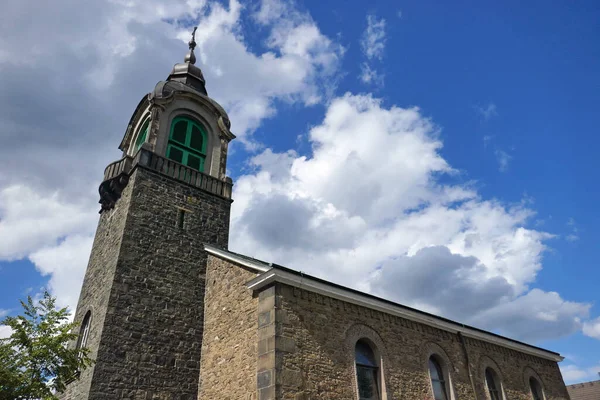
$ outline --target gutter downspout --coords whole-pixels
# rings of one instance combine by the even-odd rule
[[[472,374],[470,362],[468,353],[465,340],[464,337],[460,331],[456,332],[461,343],[464,353],[466,361],[466,365],[469,377],[470,382],[473,390],[475,400],[476,399],[477,400],[477,392],[475,387],[474,380]]]

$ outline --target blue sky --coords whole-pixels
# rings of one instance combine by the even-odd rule
[[[430,1],[376,2],[296,2],[264,1],[248,3],[175,2],[167,8],[157,0],[125,5],[92,1],[86,10],[65,0],[48,10],[29,2],[10,2],[0,21],[0,67],[5,87],[0,98],[0,156],[5,161],[0,169],[0,314],[17,312],[17,300],[48,286],[63,305],[75,306],[97,218],[96,190],[104,165],[120,156],[116,148],[137,102],[183,57],[190,24],[199,23],[198,63],[205,73],[209,94],[228,109],[237,138],[231,148],[228,169],[235,182],[231,248],[411,305],[550,348],[568,357],[561,365],[566,382],[592,380],[600,369],[600,314],[596,284],[600,276],[592,253],[598,246],[600,218],[594,207],[600,201],[595,160],[600,92],[600,6],[595,2],[436,2]],[[94,24],[60,22],[74,16],[83,21],[94,14]],[[283,222],[276,227],[264,222],[271,219]]]

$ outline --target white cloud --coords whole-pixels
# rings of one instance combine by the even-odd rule
[[[599,317],[594,320],[588,321],[583,324],[583,333],[588,336],[593,338],[600,339],[600,317]]]
[[[360,78],[363,83],[370,84],[372,83],[378,86],[383,86],[384,80],[384,74],[379,73],[379,72],[371,67],[368,63],[365,62],[361,64],[361,73]]]
[[[512,158],[512,156],[505,151],[500,149],[496,149],[495,154],[499,167],[499,171],[502,172],[506,172],[508,169],[509,163]]]
[[[232,214],[231,248],[246,254],[273,261],[346,285],[365,290],[411,305],[526,340],[538,340],[570,334],[581,328],[581,319],[587,318],[590,305],[566,301],[559,294],[530,288],[542,267],[543,254],[552,235],[528,227],[529,220],[536,214],[524,204],[508,206],[494,200],[483,200],[468,184],[440,184],[442,174],[450,178],[456,173],[440,155],[441,144],[436,126],[415,108],[384,107],[381,101],[369,96],[348,94],[332,101],[322,122],[309,131],[313,151],[311,156],[301,156],[294,152],[276,153],[268,149],[250,161],[256,172],[239,178],[235,184]]]
[[[6,325],[0,325],[0,339],[2,339],[10,337],[13,331],[12,328]]]
[[[563,378],[566,384],[573,384],[575,383],[589,381],[598,379],[598,375],[600,372],[600,364],[592,367],[585,367],[583,368],[573,364],[568,365],[559,365]]]
[[[491,135],[485,135],[483,138],[484,145],[484,149],[488,147],[493,138],[493,136]]]
[[[579,240],[579,230],[575,221],[571,216],[567,222],[567,226],[571,229],[571,233],[567,234],[565,238],[568,242],[574,242],[578,240]]]
[[[106,164],[119,156],[116,147],[137,102],[186,52],[180,39],[188,41],[189,29],[176,21],[199,22],[197,54],[207,80],[208,91],[229,110],[235,134],[253,146],[252,132],[263,120],[277,114],[276,101],[309,105],[329,97],[344,49],[321,32],[310,16],[281,1],[263,0],[256,10],[248,10],[234,0],[224,6],[217,2],[177,1],[166,6],[157,0],[121,2],[63,0],[46,5],[28,1],[14,2],[0,14],[0,71],[6,84],[0,102],[0,157],[7,168],[0,170],[0,261],[29,257],[42,274],[50,275],[50,288],[59,295],[59,303],[74,305],[96,221],[95,188]],[[526,227],[533,210],[482,199],[470,185],[441,183],[440,176],[450,179],[455,172],[441,156],[436,126],[415,108],[386,107],[375,98],[348,94],[330,101],[324,121],[310,130],[312,155],[266,150],[250,160],[257,171],[236,181],[232,217],[232,248],[365,290],[390,292],[385,283],[407,278],[424,287],[428,282],[407,265],[423,265],[455,281],[449,291],[429,299],[415,295],[402,301],[461,317],[470,306],[474,322],[523,337],[536,338],[562,335],[579,328],[578,318],[586,318],[588,305],[564,301],[558,294],[532,289],[551,235]],[[385,20],[369,16],[362,46],[369,63],[381,60],[385,49]],[[249,12],[267,33],[266,52],[255,52],[244,38],[244,12]],[[448,306],[459,290],[468,290],[482,305]],[[545,327],[544,333],[527,331],[525,323],[533,320]],[[421,263],[436,256],[448,269]],[[515,313],[517,323],[497,324]]]
[[[90,240],[97,223],[97,188],[105,165],[121,156],[116,149],[131,115],[140,98],[153,89],[156,82],[165,77],[176,62],[182,61],[193,22],[198,24],[198,65],[203,69],[209,93],[228,110],[239,141],[258,148],[251,135],[262,120],[276,115],[275,101],[311,105],[324,100],[333,89],[343,48],[322,34],[310,16],[297,10],[288,3],[264,0],[260,7],[272,9],[256,21],[268,35],[266,51],[258,52],[250,48],[244,36],[243,15],[253,13],[235,0],[227,2],[183,0],[170,2],[168,6],[157,0],[111,1],[91,0],[85,3],[63,0],[44,5],[27,1],[12,2],[0,14],[0,70],[5,84],[0,102],[0,156],[4,168],[0,169],[0,262],[29,257],[41,273],[50,276],[49,286],[60,304],[74,307],[89,253]]]
[[[489,103],[485,106],[475,106],[476,111],[482,116],[485,121],[486,119],[486,121],[495,116],[498,116],[497,106],[493,103]]]
[[[335,84],[334,74],[337,70],[343,48],[322,34],[310,16],[296,10],[288,4],[273,0],[262,2],[259,11],[253,14],[256,21],[271,30],[266,45],[270,51],[260,54],[254,54],[248,48],[241,33],[240,16],[243,9],[237,1],[232,0],[228,10],[213,2],[209,13],[201,17],[197,34],[199,63],[205,74],[209,93],[227,109],[233,123],[232,127],[242,141],[251,142],[249,136],[262,120],[275,115],[274,101],[278,99],[288,102],[300,102],[306,105],[311,105],[322,100]],[[180,38],[187,40],[188,34],[182,31]]]
[[[50,246],[37,250],[28,257],[40,272],[44,276],[50,275],[51,277],[47,288],[53,293],[59,295],[57,302],[57,307],[70,307],[73,311],[78,300],[82,282],[92,246],[93,241],[93,236],[70,236],[54,246]]]
[[[75,306],[90,252],[92,237],[97,220],[97,211],[96,198],[87,195],[77,203],[71,202],[57,192],[45,193],[26,186],[10,186],[0,190],[0,261],[14,260],[28,257],[42,274],[51,276],[49,284],[50,292],[55,295],[59,306]]]
[[[120,155],[116,149],[131,114],[141,98],[169,73],[174,63],[182,61],[191,29],[187,26],[193,21],[198,23],[198,65],[203,69],[209,93],[228,110],[239,142],[254,144],[251,134],[263,119],[276,115],[275,102],[313,104],[326,98],[335,86],[336,74],[344,48],[322,34],[309,15],[297,11],[288,4],[281,6],[284,12],[260,27],[268,33],[267,51],[257,52],[250,48],[243,34],[242,16],[249,11],[236,0],[231,0],[225,6],[217,2],[183,0],[170,2],[168,7],[158,0],[112,1],[91,0],[85,3],[69,0],[61,0],[41,5],[31,1],[12,2],[0,15],[0,65],[4,84],[0,105],[0,157],[5,168],[0,170],[0,187],[27,181],[29,186],[54,190],[58,187],[76,196],[92,182],[97,182],[105,166]]]
[[[379,19],[374,15],[367,15],[367,27],[362,36],[361,41],[361,47],[365,55],[369,59],[382,59],[386,41],[386,34],[385,30],[386,20],[383,18]]]
[[[43,246],[53,245],[62,237],[75,233],[92,233],[97,219],[97,208],[92,198],[86,197],[91,202],[87,204],[71,203],[62,198],[59,193],[41,194],[26,186],[11,186],[0,189],[0,260],[13,260],[20,259]]]
[[[386,41],[386,34],[385,29],[386,21],[384,18],[378,19],[375,15],[369,14],[367,17],[367,27],[363,33],[360,42],[361,48],[367,60],[361,64],[361,73],[359,77],[362,82],[368,84],[372,83],[378,86],[383,86],[384,74],[376,70],[372,64],[376,61],[382,62]]]

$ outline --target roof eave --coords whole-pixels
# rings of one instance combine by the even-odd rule
[[[404,318],[450,332],[455,334],[460,332],[463,336],[483,341],[549,360],[559,362],[565,359],[560,354],[515,341],[501,336],[476,329],[471,327],[417,311],[403,306],[391,304],[383,299],[378,299],[373,296],[358,293],[350,289],[327,284],[314,279],[301,273],[293,273],[274,266],[246,283],[247,288],[253,291],[257,291],[276,282],[318,293],[336,299]]]

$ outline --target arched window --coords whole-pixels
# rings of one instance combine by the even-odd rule
[[[534,400],[544,400],[542,388],[538,380],[533,377],[530,377],[529,382],[530,387],[532,396]]]
[[[204,167],[204,162],[206,154],[206,131],[201,125],[185,117],[178,117],[173,120],[171,128],[167,149],[167,158],[185,165],[199,171],[203,171]]]
[[[374,353],[370,345],[365,340],[361,339],[356,343],[355,350],[355,357],[357,381],[359,396],[359,400],[380,400],[378,376],[379,376],[379,364],[376,360]]]
[[[446,385],[443,372],[439,362],[434,355],[429,358],[429,371],[433,392],[435,400],[448,400]]]
[[[485,371],[485,377],[489,395],[491,400],[502,400],[501,390],[501,386],[499,378],[497,374],[493,369],[488,367]]]
[[[149,128],[150,118],[147,118],[138,132],[134,146],[134,150],[133,154],[137,153],[137,152],[145,141],[146,141],[148,133]]]
[[[77,349],[85,348],[87,344],[87,342],[89,335],[91,319],[91,311],[88,311],[84,317],[84,318],[81,325],[78,339],[77,344]],[[80,351],[80,357],[82,353]]]

